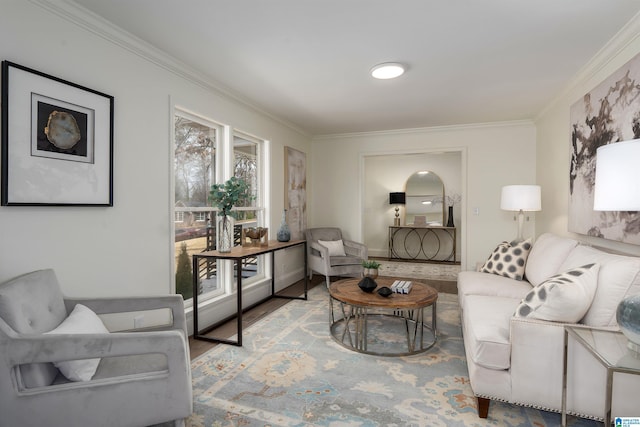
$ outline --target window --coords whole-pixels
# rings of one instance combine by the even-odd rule
[[[240,242],[242,227],[264,226],[265,216],[262,165],[265,141],[180,110],[176,110],[174,121],[175,134],[174,157],[174,243],[176,292],[183,295],[184,300],[192,299],[193,292],[192,254],[215,249],[216,241],[216,211],[208,201],[211,184],[225,182],[231,174],[248,182],[252,196],[250,200],[235,207],[231,214],[235,219],[235,231],[236,245]],[[203,300],[235,291],[235,281],[225,289],[225,281],[231,280],[236,272],[230,262],[202,260],[198,267],[200,287],[198,293]],[[261,257],[245,260],[242,266],[243,283],[249,286],[264,276]],[[228,172],[223,174],[225,164]]]
[[[191,255],[212,248],[211,228],[206,219],[212,215],[212,209],[208,203],[208,195],[210,187],[215,181],[217,167],[216,156],[220,126],[182,111],[177,111],[174,120],[174,209],[175,223],[174,244],[176,280],[176,292],[183,295],[185,300],[190,299],[193,293]],[[222,292],[217,282],[208,280],[202,283],[200,293],[212,292],[217,293]],[[206,269],[216,270],[215,262]]]
[[[242,179],[249,183],[252,198],[243,206],[238,207],[235,213],[236,221],[236,225],[242,228],[251,227],[264,226],[264,214],[261,175],[261,140],[239,132],[235,132],[233,139],[234,176]],[[248,258],[243,264],[242,269],[243,278],[261,277],[262,273],[262,257]],[[251,280],[243,279],[245,283],[250,284]]]

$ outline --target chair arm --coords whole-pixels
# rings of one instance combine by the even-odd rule
[[[185,360],[187,343],[181,331],[166,331],[99,334],[62,334],[48,335],[44,334],[32,335],[19,335],[8,342],[5,350],[10,366],[32,363],[53,362],[93,358],[99,358],[157,353],[165,354],[170,364],[172,358],[179,356],[178,360]]]
[[[368,258],[368,253],[367,246],[361,243],[350,240],[343,240],[345,251],[348,255],[352,255],[365,260]]]
[[[309,243],[309,249],[310,247],[309,255],[314,256],[318,256],[328,261],[329,263],[329,249],[325,246],[318,243],[318,242],[313,241]],[[313,251],[318,251],[319,255],[314,254]]]
[[[89,308],[97,314],[128,313],[128,312],[145,311],[161,309],[168,309],[171,311],[172,329],[177,329],[183,331],[186,337],[188,336],[183,297],[180,295],[166,295],[162,296],[140,296],[117,298],[66,298],[65,303],[68,313],[72,311],[76,304],[83,304]]]

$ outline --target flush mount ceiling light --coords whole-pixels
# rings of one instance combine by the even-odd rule
[[[375,66],[371,69],[371,74],[373,78],[380,79],[390,79],[398,77],[404,73],[405,69],[403,65],[399,63],[394,63],[391,62],[387,63],[382,63]]]

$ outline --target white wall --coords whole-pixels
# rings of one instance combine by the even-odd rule
[[[180,105],[194,112],[270,141],[271,193],[268,203],[272,211],[269,228],[277,230],[284,201],[282,189],[284,185],[284,145],[309,153],[309,137],[247,105],[217,91],[208,82],[156,51],[122,36],[107,25],[65,4],[50,4],[46,1],[0,0],[0,58],[115,96],[114,207],[0,207],[0,281],[37,269],[53,267],[66,295],[79,297],[172,293],[173,246],[170,183],[172,174],[170,129],[172,104]],[[301,277],[301,251],[288,255],[295,260]],[[65,17],[55,12],[61,7]]]
[[[501,187],[510,184],[530,184],[535,182],[535,127],[529,121],[489,124],[326,136],[314,138],[312,145],[310,179],[313,185],[309,205],[310,226],[340,226],[349,238],[362,241],[364,236],[363,219],[366,213],[363,198],[365,186],[364,177],[364,160],[365,156],[445,151],[459,151],[461,156],[461,200],[459,223],[461,239],[460,252],[463,269],[473,268],[476,262],[484,261],[499,241],[513,239],[518,232],[511,213],[499,209]],[[535,219],[532,215],[532,220],[525,224],[525,235],[535,235]],[[474,208],[478,208],[479,215],[473,215]]]
[[[640,255],[640,246],[627,244],[568,232],[569,169],[570,165],[570,106],[599,84],[611,74],[640,52],[640,19],[637,15],[626,27],[621,30],[597,56],[592,59],[555,100],[536,120],[537,134],[537,172],[538,182],[542,187],[543,210],[538,215],[537,229],[539,233],[547,231],[577,239],[595,245],[630,254]]]

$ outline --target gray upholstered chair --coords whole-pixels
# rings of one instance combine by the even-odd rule
[[[115,299],[95,299],[73,300],[64,298],[53,270],[40,270],[20,276],[0,285],[0,426],[54,426],[58,427],[89,426],[143,426],[171,422],[176,425],[184,425],[184,419],[192,413],[192,392],[188,340],[182,296],[142,297]],[[159,309],[171,314],[170,324],[135,332],[108,332],[95,314],[134,312]],[[86,311],[105,331],[100,333],[80,333],[44,334],[68,322],[77,303],[90,308]],[[94,358],[97,369],[91,379],[84,381],[69,381],[52,362],[74,361],[90,362]]]
[[[362,262],[367,260],[367,248],[364,244],[349,240],[343,239],[341,231],[339,228],[330,227],[306,229],[306,233],[309,273],[310,278],[314,271],[326,277],[326,282],[327,288],[330,284],[330,276],[362,277],[363,272]],[[331,249],[336,249],[344,248],[344,255],[336,255]],[[329,242],[328,246],[324,245],[318,241]]]

